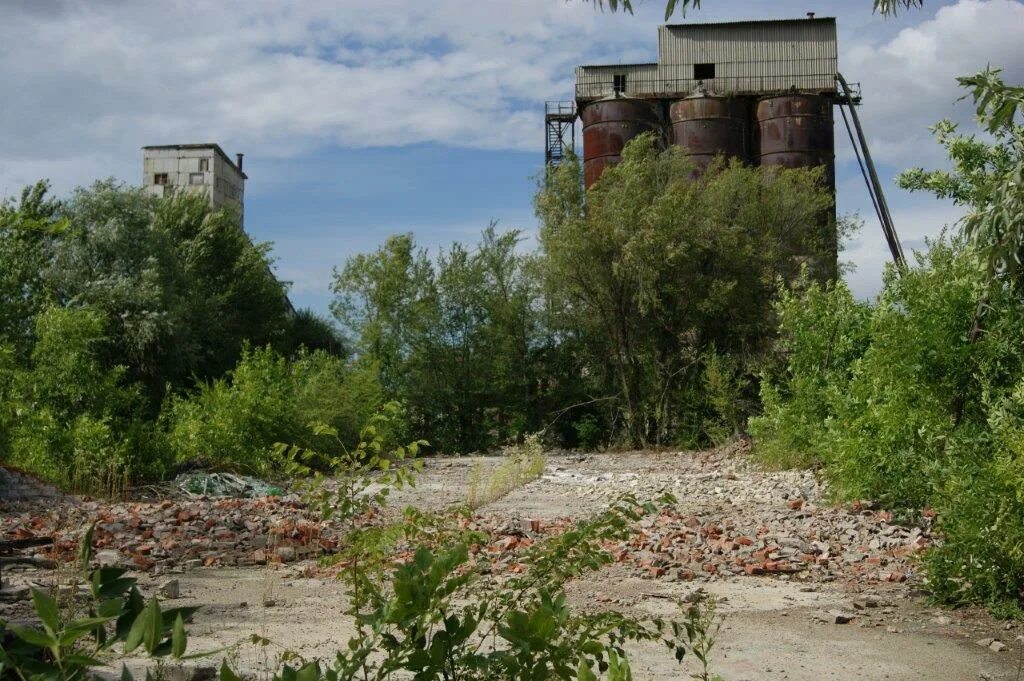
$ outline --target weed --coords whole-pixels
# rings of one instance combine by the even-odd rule
[[[525,437],[523,444],[505,448],[503,453],[504,461],[483,481],[482,463],[475,461],[470,476],[470,488],[466,504],[470,510],[495,502],[515,490],[538,478],[543,474],[546,464],[540,433],[535,433]]]

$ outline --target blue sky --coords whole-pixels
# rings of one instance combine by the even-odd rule
[[[14,194],[26,183],[50,177],[58,194],[108,175],[139,185],[142,145],[217,140],[228,154],[246,153],[246,222],[255,239],[273,241],[279,275],[293,282],[293,302],[326,312],[332,268],[353,254],[374,249],[389,234],[412,231],[427,248],[474,238],[493,219],[530,237],[536,227],[531,202],[543,161],[543,102],[571,96],[575,64],[654,61],[663,0],[640,2],[635,16],[601,12],[578,0],[306,0],[302,2],[202,0],[188,3],[138,3],[127,0],[10,0],[0,5],[0,68],[16,106],[0,107],[0,194]],[[887,20],[871,13],[870,1],[704,0],[702,9],[675,21],[802,17],[809,10],[839,19],[840,70],[864,87],[862,114],[904,244],[915,247],[960,216],[954,207],[927,197],[907,196],[890,182],[901,167],[942,165],[943,153],[931,140],[926,126],[945,116],[971,127],[970,106],[956,103],[955,76],[976,72],[989,63],[1004,67],[1007,80],[1019,83],[1024,75],[1024,4],[1016,0],[925,1],[925,7]],[[836,127],[839,211],[863,215],[866,225],[843,256],[857,267],[846,276],[859,296],[876,292],[887,253],[842,128]]]

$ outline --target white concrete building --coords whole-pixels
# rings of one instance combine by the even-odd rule
[[[237,154],[236,162],[232,162],[221,148],[215,143],[143,146],[143,187],[146,192],[154,196],[165,197],[177,191],[205,194],[209,199],[210,205],[215,209],[227,206],[234,206],[241,212],[244,208],[244,183],[247,177],[242,170],[242,154]]]

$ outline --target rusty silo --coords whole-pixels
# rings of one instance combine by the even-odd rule
[[[608,165],[619,162],[622,151],[627,142],[645,132],[653,132],[661,136],[662,123],[658,107],[648,100],[614,97],[591,102],[581,110],[583,133],[584,165],[584,185],[589,188],[600,176]]]
[[[791,168],[825,166],[827,186],[834,187],[834,138],[832,108],[833,101],[826,96],[807,94],[789,94],[762,98],[758,101],[756,111],[758,142],[761,166],[775,165]]]
[[[672,138],[674,144],[684,148],[695,164],[695,172],[702,172],[717,155],[744,160],[750,159],[750,139],[749,106],[745,99],[724,97],[701,93],[672,102],[669,109],[672,126]]]
[[[858,134],[854,146],[894,259],[900,263],[902,254],[854,105],[860,103],[860,92],[839,75],[836,18],[807,14],[807,18],[664,25],[658,29],[658,58],[656,62],[581,65],[576,68],[575,110],[581,112],[583,131],[584,184],[590,188],[606,166],[617,161],[626,142],[644,131],[666,132],[666,113],[672,125],[670,141],[688,149],[700,172],[716,154],[745,160],[755,165],[789,167],[825,167],[824,183],[835,192],[833,106],[847,106]],[[559,163],[567,124],[562,110],[574,111],[571,105],[545,109],[547,163]],[[823,226],[833,225],[832,215],[823,215]]]

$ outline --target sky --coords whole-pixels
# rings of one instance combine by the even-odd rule
[[[246,229],[257,241],[272,241],[278,275],[290,282],[293,304],[327,313],[333,269],[352,255],[373,250],[390,234],[412,231],[421,245],[435,250],[455,240],[472,243],[490,222],[522,231],[528,249],[537,227],[531,203],[543,162],[545,100],[571,99],[576,64],[655,62],[664,0],[635,1],[635,16],[603,11],[582,0],[221,0],[151,3],[128,0],[0,0],[0,68],[6,101],[0,112],[0,196],[16,195],[24,185],[47,177],[58,196],[106,177],[141,185],[141,146],[216,141],[230,155],[245,152]],[[955,76],[974,74],[988,64],[1003,68],[1007,83],[1024,81],[1024,3],[1017,0],[925,0],[924,6],[886,19],[872,13],[870,0],[703,0],[701,9],[676,16],[672,22],[803,17],[807,11],[838,18],[840,72],[863,85],[861,115],[904,249],[918,248],[963,214],[950,203],[896,189],[892,179],[903,167],[944,167],[945,157],[927,127],[945,117],[973,130],[972,108],[958,99]],[[842,125],[836,127],[838,211],[863,217],[865,225],[840,257],[854,266],[845,277],[859,297],[877,293],[888,253]]]

